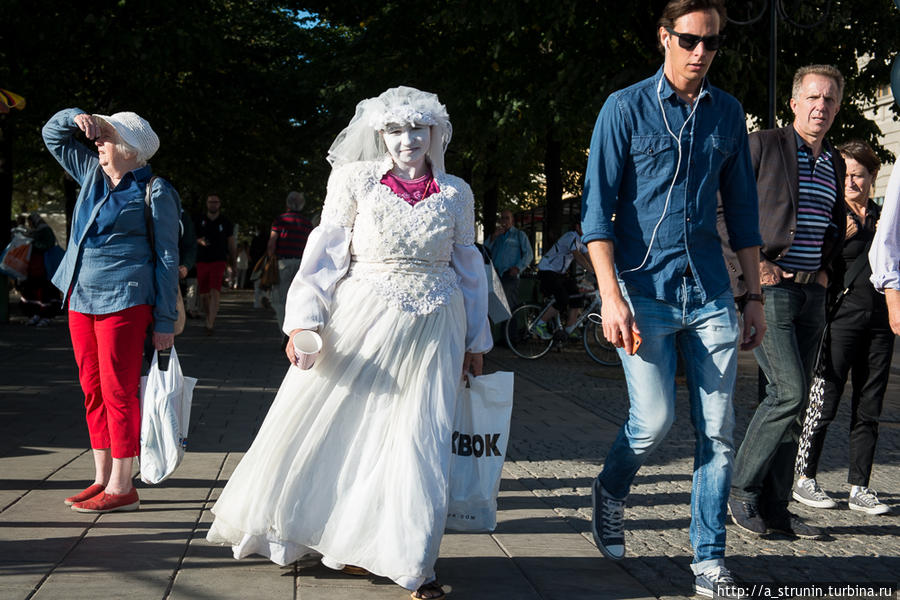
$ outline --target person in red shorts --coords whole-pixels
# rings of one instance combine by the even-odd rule
[[[275,310],[278,328],[280,332],[285,319],[285,307],[288,291],[295,276],[299,269],[302,256],[313,225],[311,221],[301,213],[305,204],[305,195],[296,191],[291,191],[286,198],[286,211],[278,216],[272,224],[266,253],[277,259],[279,278],[279,283],[272,286],[272,304]],[[286,337],[280,346],[286,345]]]
[[[221,199],[215,194],[209,194],[206,201],[207,211],[196,222],[197,245],[197,255],[196,266],[198,281],[198,293],[203,308],[206,314],[206,334],[212,335],[218,310],[224,273],[228,264],[234,269],[234,262],[236,254],[234,234],[234,226],[230,220],[221,213]]]

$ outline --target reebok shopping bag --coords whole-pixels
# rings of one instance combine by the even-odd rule
[[[489,300],[488,313],[491,322],[496,323],[500,323],[509,319],[511,315],[511,308],[508,303],[500,278],[493,266],[490,262],[485,264],[485,268],[488,285]]]

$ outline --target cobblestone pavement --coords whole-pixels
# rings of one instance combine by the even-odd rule
[[[790,510],[827,529],[828,540],[794,540],[781,535],[751,536],[729,523],[726,565],[741,579],[749,582],[795,584],[823,582],[897,582],[900,569],[900,412],[900,365],[896,359],[881,421],[872,486],[893,510],[890,515],[870,516],[846,509],[849,403],[847,394],[829,431],[817,481],[840,503],[837,509],[819,511],[792,501]],[[621,369],[596,366],[577,345],[532,361],[522,360],[503,347],[491,353],[491,362],[516,372],[518,380],[527,379],[556,393],[556,406],[517,406],[507,465],[527,487],[590,539],[590,486],[613,439],[592,435],[605,421],[620,426],[628,410],[626,383]],[[689,566],[692,554],[688,532],[690,517],[689,506],[695,435],[689,417],[687,391],[678,385],[676,421],[666,439],[639,472],[626,505],[626,556],[619,564],[659,598],[678,597],[691,587],[692,577]],[[736,447],[740,442],[755,407],[757,392],[757,369],[751,353],[741,353],[736,400]],[[565,408],[568,402],[578,408]]]
[[[0,327],[0,600],[71,600],[105,598],[188,600],[286,598],[306,600],[355,598],[399,600],[410,596],[383,578],[351,578],[308,563],[284,570],[261,558],[233,561],[228,550],[204,542],[212,504],[259,428],[286,368],[273,318],[251,308],[249,293],[227,293],[214,337],[204,337],[199,321],[192,321],[177,343],[185,373],[200,378],[194,399],[189,451],[177,474],[159,486],[138,485],[142,510],[132,514],[85,515],[66,510],[60,499],[81,489],[93,473],[76,374],[64,321],[43,329],[26,328],[20,318]],[[499,502],[498,527],[492,534],[447,534],[436,569],[454,600],[509,599],[517,600],[673,598],[691,596],[689,501],[694,442],[684,390],[679,391],[677,420],[667,439],[638,474],[626,511],[627,556],[618,563],[602,558],[590,539],[590,486],[628,409],[622,369],[597,366],[577,347],[533,361],[523,361],[499,346],[486,359],[486,371],[515,370],[516,388],[510,443]],[[846,510],[816,511],[792,504],[792,509],[827,527],[832,539],[822,541],[748,537],[728,526],[729,567],[747,582],[807,583],[896,581],[900,566],[900,460],[900,362],[894,368],[883,417],[872,485],[895,511],[889,516],[870,517]],[[832,495],[845,501],[848,408],[845,403],[832,427],[821,464],[820,482]],[[751,355],[742,356],[736,405],[739,441],[751,415],[756,391],[756,368]]]

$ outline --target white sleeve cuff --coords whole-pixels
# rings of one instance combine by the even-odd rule
[[[286,300],[285,317],[282,329],[287,334],[296,329],[320,329],[326,322],[336,284],[347,272],[350,262],[350,245],[352,229],[329,224],[322,224],[311,232],[306,245],[298,272],[290,285]]]

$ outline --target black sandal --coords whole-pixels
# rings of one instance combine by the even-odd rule
[[[415,591],[411,593],[411,597],[415,600],[443,600],[446,595],[441,585],[435,580],[424,584]]]

